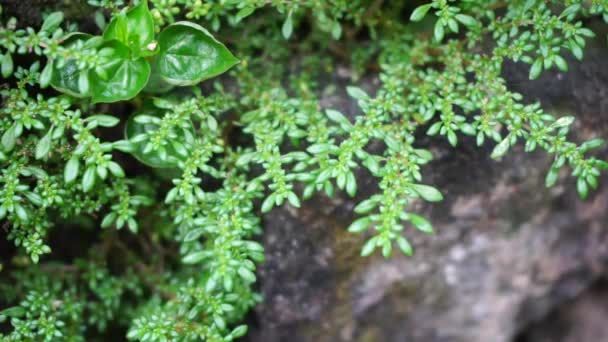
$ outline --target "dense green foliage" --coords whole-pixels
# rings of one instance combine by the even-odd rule
[[[256,264],[264,260],[264,249],[255,239],[262,231],[260,215],[286,203],[293,207],[320,192],[333,197],[338,190],[355,197],[360,169],[378,178],[379,192],[359,203],[353,210],[361,216],[348,227],[350,232],[368,234],[361,255],[368,256],[378,249],[387,258],[395,247],[408,255],[414,252],[403,231],[410,226],[425,234],[435,231],[428,219],[407,210],[412,201],[442,201],[441,191],[424,183],[421,171],[434,155],[416,144],[415,132],[437,137],[456,147],[463,134],[475,137],[478,145],[493,144],[492,158],[501,158],[515,143],[524,142],[526,151],[541,149],[555,157],[545,180],[550,187],[569,169],[583,198],[598,186],[598,177],[608,164],[589,154],[604,143],[600,138],[578,144],[567,140],[572,117],[557,118],[508,89],[501,70],[508,59],[530,65],[530,79],[553,67],[567,72],[569,55],[582,60],[587,40],[595,34],[582,24],[594,16],[608,23],[608,1],[473,0],[421,2],[365,0],[139,0],[130,5],[118,0],[91,0],[85,12],[91,17],[69,22],[61,12],[48,12],[40,27],[25,27],[5,13],[0,24],[0,63],[4,82],[0,112],[0,221],[8,241],[0,265],[0,338],[4,341],[74,341],[121,336],[144,341],[231,341],[245,334],[244,316],[261,299],[254,291]],[[343,90],[325,81],[340,66],[347,66],[353,83],[345,91],[357,101],[362,113],[352,117],[320,105],[320,97]],[[373,95],[356,86],[361,76],[379,74],[380,86]]]

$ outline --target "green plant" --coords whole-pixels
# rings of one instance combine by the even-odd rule
[[[473,136],[478,145],[495,144],[491,157],[499,159],[521,140],[527,152],[541,149],[555,157],[546,178],[547,187],[555,184],[565,166],[570,166],[580,197],[587,197],[608,163],[588,154],[604,144],[599,138],[578,145],[567,138],[574,117],[557,118],[508,89],[501,70],[506,59],[530,65],[530,79],[553,67],[567,71],[567,53],[581,60],[586,43],[595,34],[583,25],[585,18],[600,17],[608,23],[608,4],[605,0],[579,1],[433,1],[416,7],[403,1],[345,0],[324,1],[250,0],[241,1],[157,0],[139,1],[123,9],[123,1],[88,1],[99,9],[95,17],[101,35],[76,32],[77,25],[64,25],[61,11],[48,14],[39,30],[19,27],[15,17],[0,24],[0,64],[4,79],[0,124],[0,217],[16,249],[5,253],[0,268],[3,281],[0,302],[1,339],[11,341],[113,339],[117,330],[130,339],[148,341],[181,340],[231,341],[245,334],[244,315],[261,299],[254,291],[256,264],[264,260],[263,247],[254,239],[262,230],[260,215],[286,203],[296,208],[319,191],[334,197],[338,189],[353,197],[357,192],[357,172],[367,172],[378,179],[379,192],[359,202],[354,211],[361,216],[347,228],[352,232],[369,234],[361,255],[370,255],[378,249],[387,258],[396,247],[409,256],[414,251],[403,232],[409,226],[426,234],[434,231],[429,220],[407,209],[413,201],[442,201],[441,191],[423,181],[424,166],[434,158],[431,151],[418,145],[416,131],[456,144],[465,136]],[[380,88],[373,94],[353,85],[345,91],[357,101],[362,113],[351,118],[333,108],[323,108],[319,96],[337,91],[322,80],[339,64],[349,65],[353,84],[362,74],[379,72]],[[49,243],[49,236],[74,234],[69,253]],[[230,70],[229,75],[197,85],[201,82]],[[220,41],[229,43],[240,63]],[[203,26],[216,31],[217,41]]]
[[[104,102],[112,102],[132,99],[146,86],[152,90],[176,85],[183,86],[196,84],[203,80],[219,75],[238,62],[231,53],[206,30],[197,24],[186,22],[174,23],[163,30],[155,41],[155,29],[154,22],[145,0],[128,11],[118,12],[105,29],[102,36],[93,37],[87,34],[76,32],[61,38],[57,53],[48,53],[47,57],[55,56],[46,66],[41,75],[40,83],[43,88],[50,83],[56,89],[76,97],[91,96],[93,103]],[[55,12],[49,16],[43,25],[42,32],[54,30],[61,20],[62,12]],[[44,42],[48,45],[56,42]]]

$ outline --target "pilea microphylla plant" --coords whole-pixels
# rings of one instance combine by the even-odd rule
[[[3,79],[0,124],[0,219],[3,234],[0,265],[0,340],[5,341],[70,341],[105,340],[178,341],[232,341],[246,334],[245,316],[262,298],[254,292],[256,265],[264,260],[264,247],[256,241],[262,232],[261,214],[283,205],[299,208],[302,200],[316,196],[356,195],[360,173],[378,178],[378,193],[359,199],[354,211],[359,216],[347,227],[350,232],[364,234],[363,257],[377,252],[389,258],[395,248],[411,256],[410,233],[434,233],[431,220],[411,211],[412,201],[441,202],[443,193],[423,180],[424,167],[434,154],[415,140],[423,134],[456,146],[468,135],[480,146],[493,146],[492,158],[499,159],[521,141],[527,151],[543,150],[552,156],[545,182],[549,188],[569,170],[582,199],[598,186],[600,173],[608,164],[591,153],[604,145],[600,137],[578,144],[568,140],[574,117],[553,115],[509,89],[502,75],[504,62],[513,61],[528,66],[531,80],[550,68],[566,72],[569,64],[583,58],[586,45],[596,34],[585,25],[608,22],[608,1],[472,0],[455,1],[347,0],[142,0],[129,3],[119,0],[90,0],[77,11],[42,9],[43,23],[27,25],[28,18],[13,17],[7,5],[0,21],[0,62]],[[356,101],[361,112],[349,115],[324,104],[323,97],[343,92]],[[343,87],[327,82],[345,70],[352,86]],[[362,90],[362,76],[377,78],[379,86],[373,92]]]

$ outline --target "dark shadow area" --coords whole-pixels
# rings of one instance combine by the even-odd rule
[[[541,319],[526,325],[513,341],[518,342],[585,342],[608,341],[608,302],[608,278],[602,278],[597,281],[588,289],[575,298],[564,302]]]

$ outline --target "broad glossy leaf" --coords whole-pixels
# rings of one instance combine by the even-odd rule
[[[151,72],[149,80],[146,86],[142,91],[153,94],[161,94],[171,90],[176,86],[170,84],[164,80],[160,74],[158,64],[158,58],[155,57],[150,63],[151,65]]]
[[[137,56],[139,51],[146,49],[148,44],[154,40],[154,20],[148,8],[147,0],[142,0],[140,4],[128,11],[115,16],[108,25],[105,30],[103,35],[104,39],[109,40],[116,39],[128,46]]]
[[[148,81],[150,74],[150,65],[145,58],[130,59],[130,50],[120,42],[113,40],[102,45],[100,49],[99,54],[103,56],[103,62],[100,68],[103,74],[100,76],[99,70],[91,70],[89,74],[92,99],[94,103],[103,102],[113,102],[130,99],[137,95],[145,86]]]
[[[59,91],[75,97],[85,97],[89,95],[81,93],[79,89],[79,81],[80,71],[78,68],[76,60],[72,59],[67,59],[61,68],[57,65],[60,63],[53,63],[52,74],[50,82],[52,87]],[[69,35],[65,38],[62,46],[68,48],[80,43],[84,43],[93,36],[83,33],[77,32]]]
[[[133,138],[144,133],[152,132],[159,127],[149,122],[141,123],[136,120],[138,116],[150,116],[162,118],[163,114],[159,111],[149,110],[151,111],[133,114],[128,120],[125,127],[125,133],[126,139],[132,142],[133,148],[131,154],[144,164],[156,168],[173,168],[177,167],[179,161],[185,159],[185,157],[179,154],[171,144],[166,145],[166,155],[165,159],[162,159],[158,151],[152,151],[144,154],[144,150],[148,140],[137,142],[132,141]]]
[[[214,38],[209,32],[199,25],[187,22],[179,22],[171,25],[161,32],[159,37],[160,51],[157,56],[160,75],[169,83],[182,86],[195,84],[223,73],[239,62],[225,46]]]

